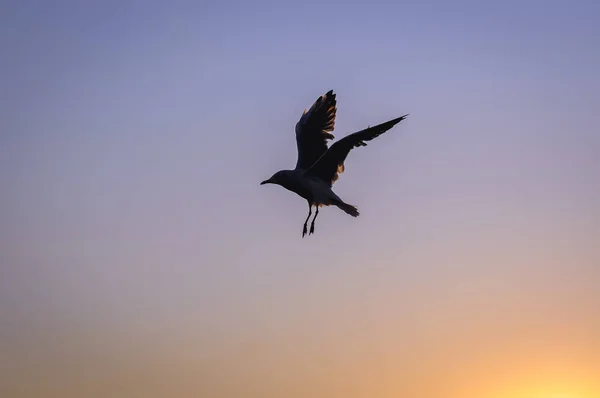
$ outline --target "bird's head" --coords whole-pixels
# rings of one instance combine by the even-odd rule
[[[286,170],[281,170],[272,175],[270,178],[261,182],[261,185],[268,184],[274,184],[281,185],[284,180],[286,176],[285,174]]]

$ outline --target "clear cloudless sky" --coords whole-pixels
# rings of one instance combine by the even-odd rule
[[[594,0],[420,1],[278,1],[7,1],[0,2],[0,395],[7,397],[143,397],[538,398],[600,398],[600,3]],[[280,187],[258,185],[278,169],[293,168],[296,160],[294,127],[303,110],[330,88],[338,94],[336,138],[410,112],[409,118],[369,144],[350,153],[345,172],[333,187],[344,200],[359,207],[361,215],[355,219],[334,208],[321,209],[314,236],[300,238],[307,207],[304,200]]]

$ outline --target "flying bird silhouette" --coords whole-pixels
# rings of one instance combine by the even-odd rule
[[[353,217],[357,217],[359,213],[356,207],[346,203],[332,191],[332,186],[344,169],[344,162],[348,154],[353,148],[367,145],[365,141],[370,141],[387,131],[406,118],[408,114],[372,127],[351,134],[335,142],[328,149],[327,142],[335,137],[330,133],[334,128],[337,108],[336,96],[332,89],[318,98],[308,110],[305,109],[295,128],[298,155],[295,170],[280,170],[260,184],[277,184],[297,194],[308,201],[309,213],[304,223],[302,237],[307,234],[307,224],[312,213],[312,206],[316,206],[316,211],[310,227],[309,235],[314,233],[315,220],[318,215],[320,207],[334,205]]]

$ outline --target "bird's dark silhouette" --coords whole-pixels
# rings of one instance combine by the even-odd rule
[[[332,191],[332,186],[344,169],[344,162],[348,154],[353,148],[367,145],[365,141],[370,141],[387,131],[406,118],[408,114],[372,127],[350,134],[335,142],[328,148],[328,140],[335,138],[330,132],[334,130],[337,108],[336,94],[331,90],[318,98],[309,109],[304,111],[295,128],[298,156],[295,170],[280,170],[260,184],[277,184],[297,194],[307,200],[309,207],[309,212],[304,224],[302,238],[307,234],[307,224],[312,213],[312,205],[317,209],[311,223],[309,234],[314,233],[315,220],[318,215],[320,207],[334,205],[353,217],[357,217],[359,213],[356,207],[346,203]]]

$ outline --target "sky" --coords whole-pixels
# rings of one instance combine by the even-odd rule
[[[596,117],[600,104],[600,3],[593,1],[493,1],[304,2],[5,1],[0,7],[0,395],[15,397],[242,397],[600,398],[600,123]],[[410,116],[383,136],[351,152],[334,190],[343,200],[360,208],[356,219],[335,208],[321,208],[314,235],[300,237],[307,209],[305,200],[278,186],[258,184],[279,169],[293,168],[296,162],[295,123],[316,98],[332,88],[337,94],[336,138],[409,112]]]

